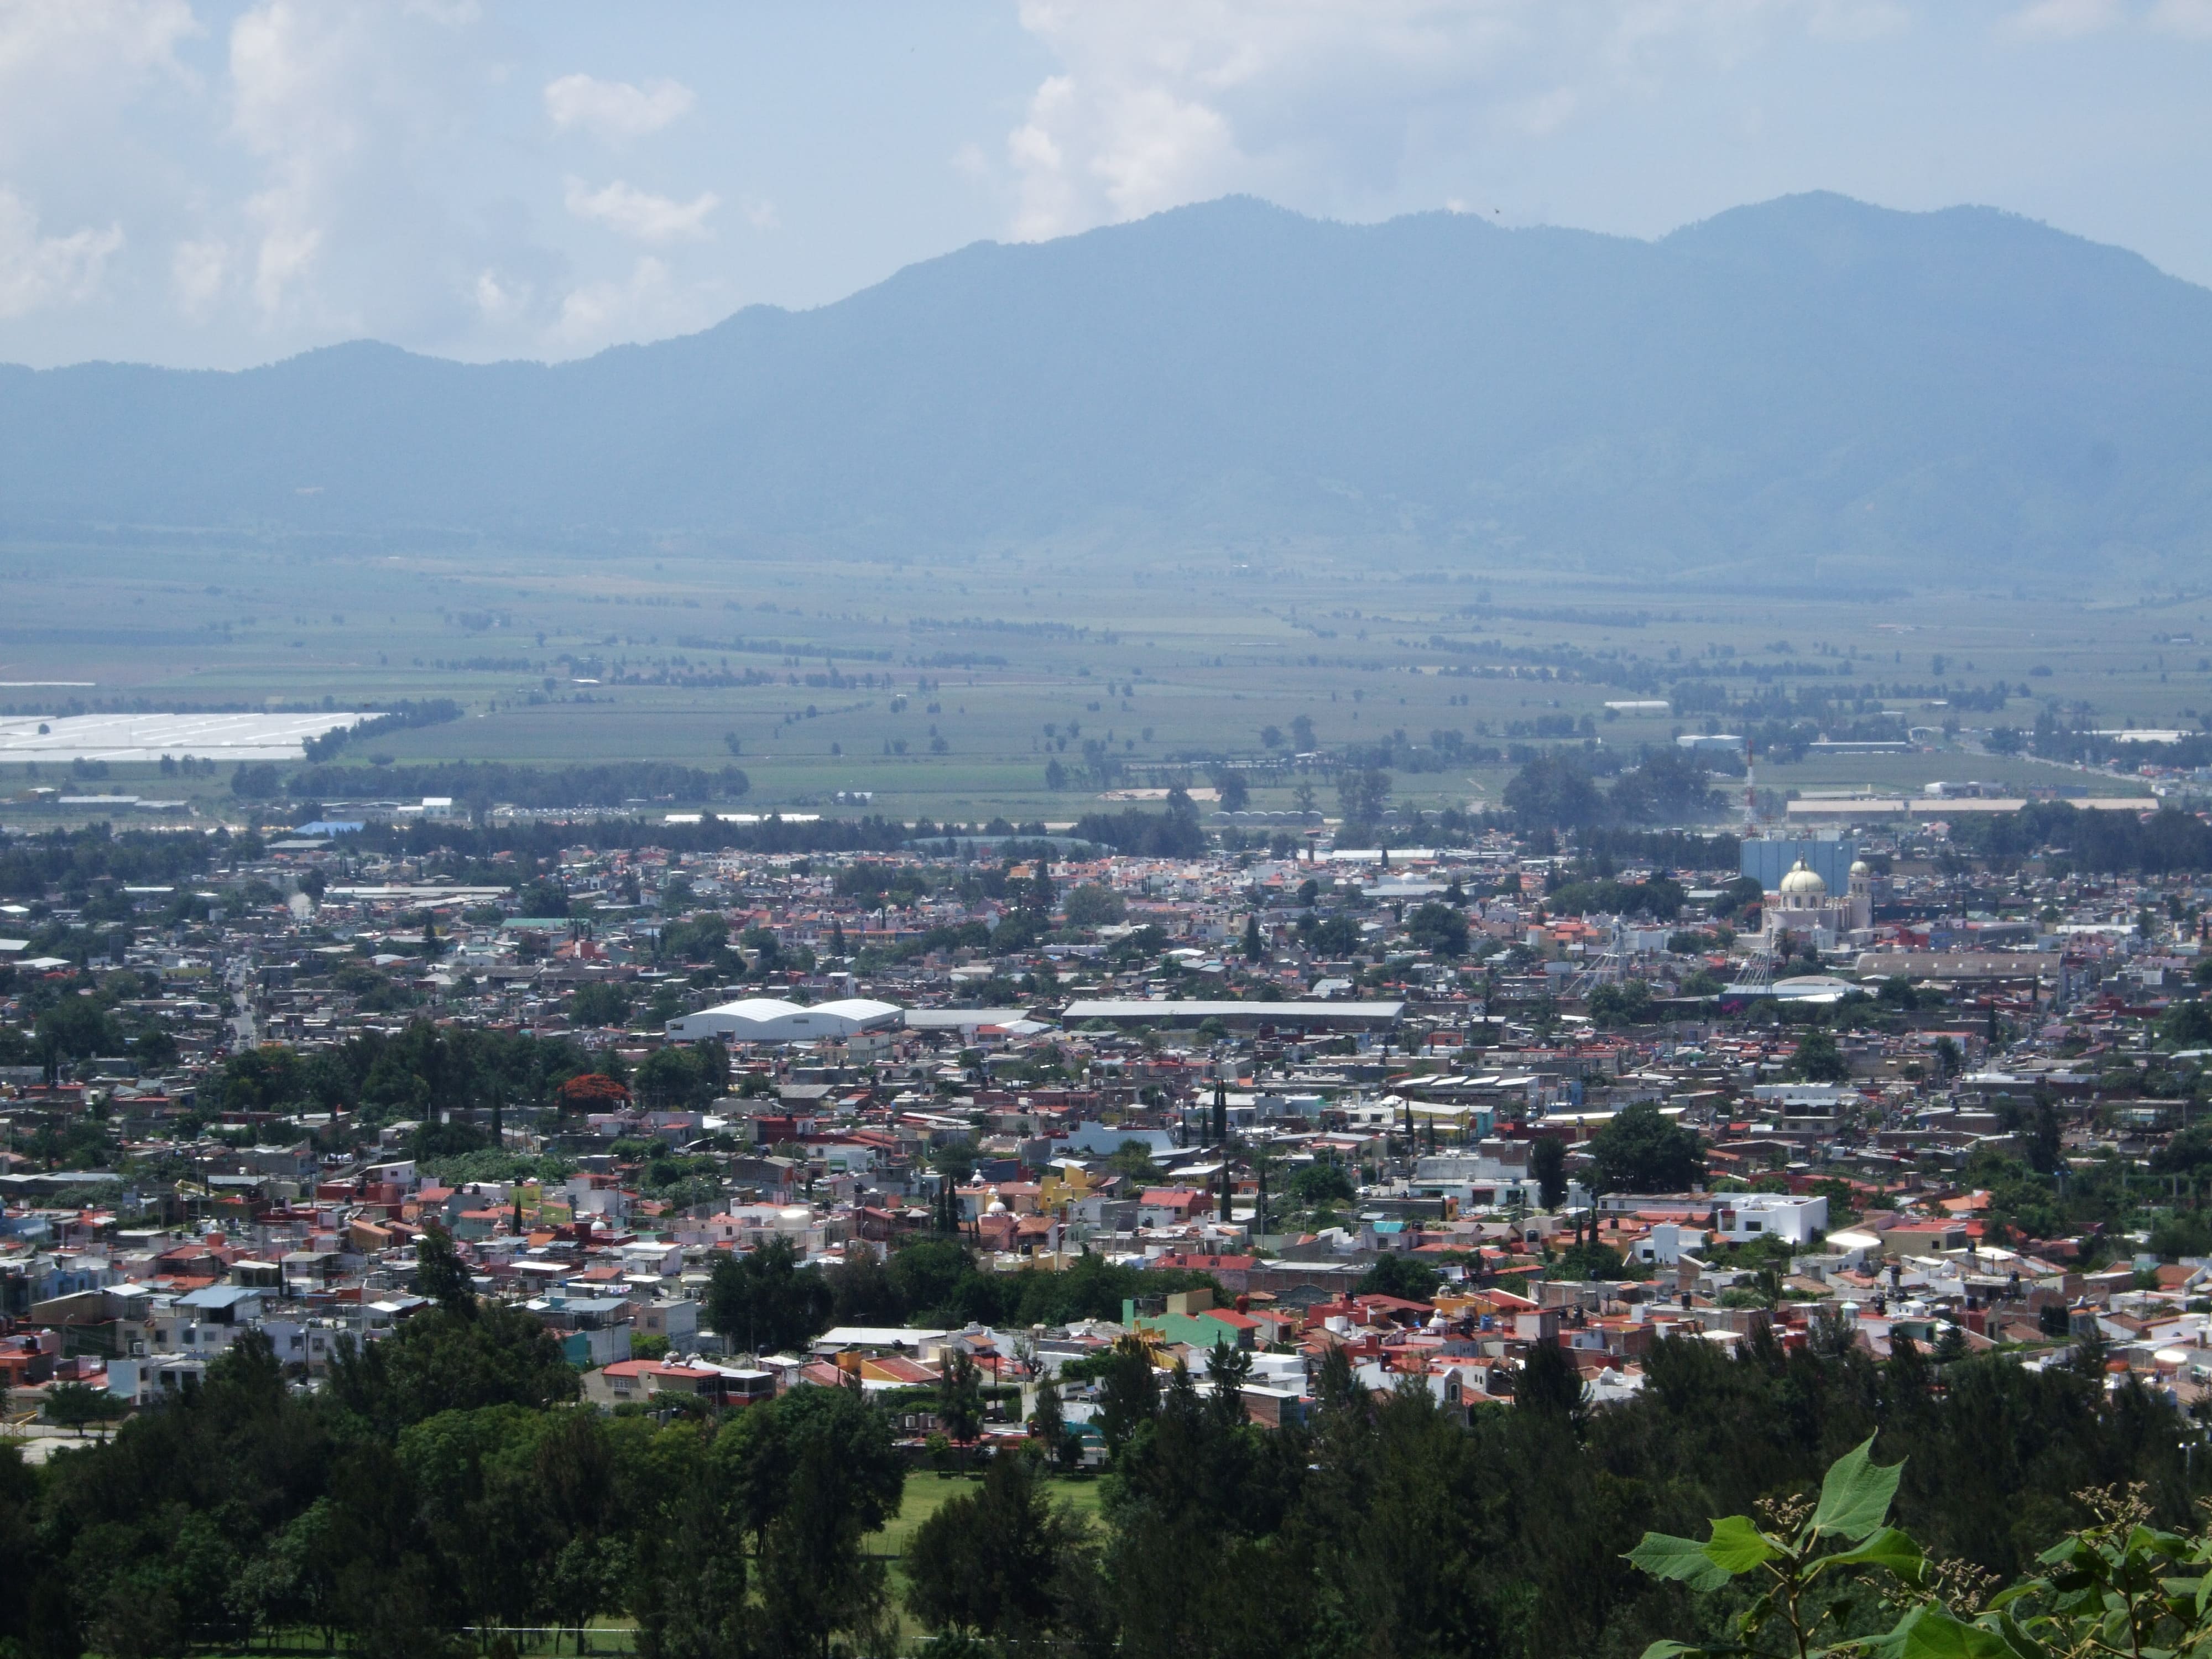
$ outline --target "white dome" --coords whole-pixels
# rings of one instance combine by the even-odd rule
[[[1786,896],[1824,896],[1828,890],[1825,880],[1800,858],[1782,878],[1778,891]]]
[[[1853,877],[1866,877],[1873,874],[1870,866],[1864,860],[1855,860],[1850,868],[1849,873]]]

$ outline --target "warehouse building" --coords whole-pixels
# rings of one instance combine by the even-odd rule
[[[896,1005],[858,997],[807,1006],[780,999],[756,998],[738,1000],[689,1014],[667,1023],[666,1036],[676,1042],[714,1037],[733,1042],[798,1042],[845,1040],[860,1033],[899,1026],[905,1012]]]
[[[1133,999],[1072,1001],[1060,1016],[1064,1025],[1075,1030],[1094,1020],[1118,1027],[1193,1028],[1213,1018],[1230,1030],[1255,1030],[1264,1027],[1305,1032],[1377,1030],[1393,1028],[1402,1019],[1403,1001],[1314,1001],[1281,1002]]]

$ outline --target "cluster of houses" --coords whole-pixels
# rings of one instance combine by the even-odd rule
[[[1453,1409],[1508,1405],[1532,1344],[1560,1346],[1599,1403],[1632,1395],[1659,1339],[2009,1350],[2038,1364],[2101,1341],[2109,1365],[2194,1401],[2212,1365],[2205,1267],[2154,1256],[2146,1234],[2034,1240],[1991,1221],[1975,1171],[2031,1154],[2034,1113],[2049,1115],[2060,1168],[2146,1168],[2186,1122],[2193,1056],[2160,1039],[2162,1016],[2193,994],[2204,897],[2186,881],[1960,874],[1910,842],[1746,848],[1743,871],[1609,870],[1600,882],[1495,834],[1463,848],[1220,853],[1180,860],[1098,856],[1076,847],[813,856],[575,848],[561,860],[565,916],[521,915],[517,895],[546,881],[465,887],[435,858],[372,860],[323,835],[275,841],[183,916],[168,889],[124,890],[141,918],[93,965],[1,947],[16,1019],[38,978],[128,969],[142,981],[128,1012],[173,1039],[158,1070],[117,1055],[0,1071],[0,1378],[16,1419],[70,1382],[138,1407],[190,1387],[243,1331],[263,1331],[305,1387],[421,1313],[414,1262],[425,1229],[451,1234],[483,1295],[523,1305],[554,1332],[603,1407],[688,1394],[734,1405],[815,1382],[884,1392],[919,1437],[949,1354],[974,1357],[994,1390],[992,1432],[1021,1433],[1042,1379],[1118,1342],[1200,1369],[1219,1343],[1248,1353],[1247,1407],[1267,1423],[1303,1413],[1332,1347],[1373,1388],[1417,1376]],[[1088,1256],[1178,1276],[1105,1318],[1040,1329],[832,1329],[800,1351],[771,1352],[702,1317],[714,1261],[778,1243],[824,1269],[950,1232],[986,1272],[1066,1271]],[[406,1119],[298,1103],[201,1109],[210,1076],[243,1052],[276,1043],[301,1058],[418,1019],[575,1042],[626,1076],[669,1043],[716,1045],[727,1092],[676,1100],[615,1082],[589,1102],[517,1101],[493,1122],[434,1098]],[[1698,1136],[1706,1174],[1698,1191],[1601,1191],[1592,1145],[1623,1110],[1647,1106]],[[1811,1076],[1803,1015],[1902,984],[1860,1031],[1848,1019]],[[1666,915],[1565,912],[1577,888],[1669,893]],[[457,1127],[496,1140],[490,1167],[418,1150]],[[110,1149],[93,1167],[39,1153],[92,1122]],[[15,922],[27,934],[70,914],[55,894]],[[1071,1383],[1068,1420],[1088,1422],[1087,1384]]]

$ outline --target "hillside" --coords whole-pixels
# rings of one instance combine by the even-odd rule
[[[45,372],[0,368],[0,528],[18,536],[92,524],[605,540],[664,530],[893,550],[1022,542],[1259,547],[1280,536],[1370,554],[1640,572],[1789,565],[1835,582],[1938,571],[2021,578],[2158,566],[2206,550],[2212,495],[2212,293],[2164,276],[2140,258],[1984,209],[1911,216],[1814,195],[1737,210],[1652,243],[1434,214],[1348,227],[1233,198],[1043,245],[969,246],[817,311],[747,308],[704,333],[561,365],[462,366],[358,343],[235,374],[94,364]]]

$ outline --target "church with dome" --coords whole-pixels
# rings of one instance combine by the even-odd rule
[[[1765,949],[1780,951],[1785,934],[1790,946],[1827,951],[1846,942],[1852,932],[1871,928],[1873,877],[1869,866],[1863,860],[1855,860],[1850,867],[1847,891],[1832,894],[1826,881],[1801,857],[1782,878],[1777,890],[1762,900],[1762,937]]]

